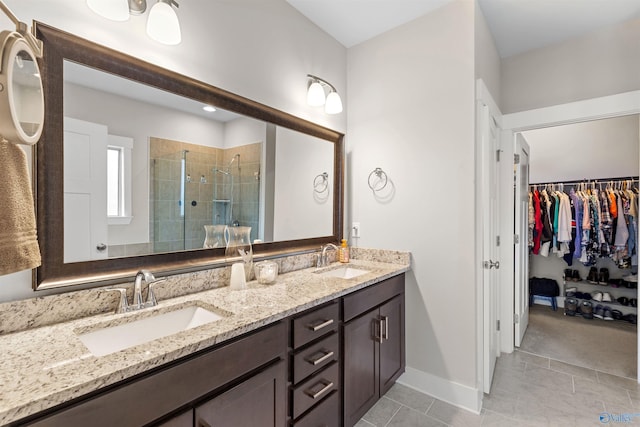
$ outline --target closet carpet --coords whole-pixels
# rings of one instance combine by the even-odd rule
[[[626,322],[614,321],[605,321],[598,319],[589,320],[578,317],[565,316],[561,307],[554,313],[549,306],[533,305],[530,309],[528,326],[520,349],[524,351],[563,362],[626,378],[637,378],[637,326]]]

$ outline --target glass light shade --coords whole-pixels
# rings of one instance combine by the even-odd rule
[[[342,112],[343,108],[341,98],[337,92],[331,91],[326,98],[325,111],[328,114],[337,114]]]
[[[317,82],[314,82],[308,87],[307,100],[308,105],[313,106],[321,106],[325,104],[325,95],[324,90],[321,84]]]
[[[181,41],[181,33],[179,21],[177,15],[170,4],[164,3],[163,1],[159,1],[150,9],[147,25],[147,33],[149,37],[161,43],[169,45],[178,45]]]
[[[90,9],[97,14],[105,18],[115,21],[124,21],[128,20],[130,15],[129,12],[128,0],[87,0],[87,4]]]

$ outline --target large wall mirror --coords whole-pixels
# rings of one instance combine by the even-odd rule
[[[343,198],[343,135],[339,133],[209,85],[144,62],[37,22],[37,36],[45,43],[41,67],[46,104],[45,126],[36,154],[37,219],[43,263],[34,273],[34,289],[41,289],[90,283],[102,285],[130,280],[141,267],[162,274],[174,274],[224,265],[224,238],[219,237],[224,227],[250,226],[256,257],[278,256],[314,250],[324,243],[337,242],[342,236]]]

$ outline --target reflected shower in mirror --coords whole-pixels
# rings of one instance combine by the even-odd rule
[[[321,170],[333,173],[334,151],[333,144],[319,138],[219,109],[79,64],[64,60],[64,106],[65,210],[65,263],[199,249],[204,247],[207,225],[251,226],[251,240],[261,242],[291,240],[332,234],[333,205],[329,190],[320,204],[313,191],[313,173]],[[266,179],[261,175],[267,171],[274,171]],[[272,159],[269,165],[262,164],[266,158]]]

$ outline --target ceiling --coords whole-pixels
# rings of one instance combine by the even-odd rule
[[[640,17],[640,0],[478,0],[481,8],[492,33],[500,56],[504,58],[545,46],[554,44],[595,30],[601,27]],[[346,47],[351,47],[439,8],[453,0],[286,0],[310,20],[332,36]]]

